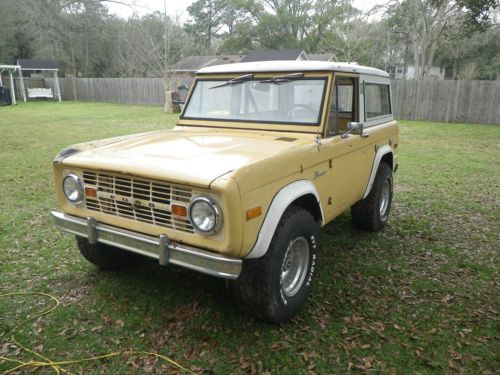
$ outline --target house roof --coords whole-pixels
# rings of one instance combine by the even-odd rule
[[[354,64],[318,61],[273,61],[251,62],[245,62],[228,65],[223,65],[207,67],[199,70],[196,74],[242,73],[278,72],[290,72],[313,71],[332,71],[356,73],[374,75],[384,77],[389,77],[388,73],[379,69]]]
[[[270,61],[277,60],[297,60],[303,53],[305,56],[304,51],[295,49],[285,49],[283,50],[272,50],[252,51],[247,54],[241,61],[242,62]]]
[[[307,55],[310,61],[332,61],[334,56],[333,54],[329,53],[325,53],[321,54],[309,54]]]
[[[204,67],[215,65],[220,65],[236,63],[241,61],[242,57],[241,55],[213,55],[211,56],[188,56],[184,58],[176,65],[175,70],[179,72],[195,72],[200,69]]]
[[[17,64],[20,65],[22,70],[58,70],[58,65],[56,62],[48,60],[36,59],[18,59]]]

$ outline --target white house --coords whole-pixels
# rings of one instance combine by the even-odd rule
[[[396,79],[404,79],[411,80],[415,78],[415,67],[412,65],[407,65],[406,68],[401,64],[397,64],[399,65],[394,65],[389,67],[388,72],[390,76]],[[431,78],[441,80],[445,80],[445,70],[443,66],[437,65],[432,65],[430,72],[426,72],[426,78]]]

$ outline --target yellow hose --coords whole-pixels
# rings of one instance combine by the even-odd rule
[[[0,361],[9,362],[16,364],[15,366],[0,374],[1,375],[6,375],[15,371],[27,368],[34,368],[49,367],[53,369],[56,374],[60,375],[61,372],[71,374],[68,370],[65,369],[61,366],[97,361],[123,355],[152,356],[158,358],[183,371],[189,374],[197,374],[192,371],[184,367],[178,363],[167,357],[158,353],[143,351],[126,350],[80,359],[57,361],[51,360],[43,355],[32,350],[21,344],[14,336],[14,332],[22,325],[29,321],[37,319],[54,311],[60,305],[60,301],[52,295],[40,292],[11,292],[0,294],[0,298],[16,296],[40,296],[51,299],[54,303],[51,307],[33,316],[22,321],[14,326],[11,330],[7,332],[12,334],[11,338],[15,345],[22,350],[35,356],[42,360],[34,360],[27,362],[2,356],[0,356]]]

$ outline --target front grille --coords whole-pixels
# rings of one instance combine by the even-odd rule
[[[85,187],[90,187],[97,190],[97,197],[85,197],[86,209],[126,218],[141,222],[157,225],[185,232],[194,233],[193,227],[187,218],[173,215],[170,208],[172,204],[188,205],[192,196],[192,191],[188,188],[160,181],[106,172],[83,170],[83,180]]]

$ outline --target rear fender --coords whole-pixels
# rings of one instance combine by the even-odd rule
[[[393,159],[393,152],[392,147],[387,144],[378,148],[378,149],[375,156],[369,180],[363,196],[364,200],[369,194],[373,185],[375,177],[382,159],[385,155],[390,154]]]

